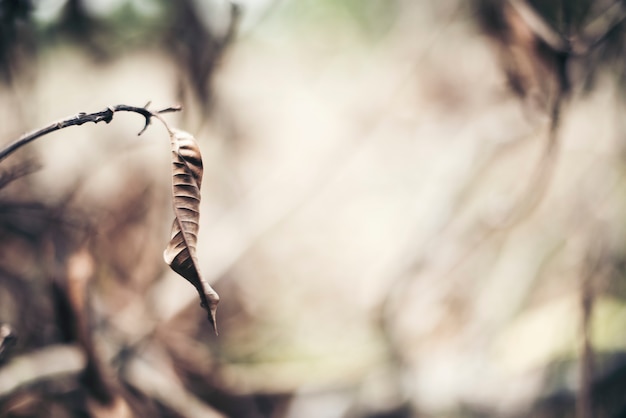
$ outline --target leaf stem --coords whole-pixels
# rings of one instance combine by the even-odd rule
[[[78,126],[87,123],[98,123],[103,121],[108,124],[112,120],[115,113],[121,111],[139,113],[145,118],[145,125],[137,135],[141,135],[147,128],[150,124],[153,116],[163,122],[169,132],[169,128],[160,115],[164,113],[176,112],[182,109],[180,106],[172,106],[156,111],[148,110],[147,105],[144,107],[139,107],[124,105],[115,105],[98,112],[90,113],[86,113],[82,112],[70,117],[54,122],[43,128],[24,135],[18,139],[4,147],[0,152],[0,162],[18,149],[30,142],[47,134],[72,126]]]

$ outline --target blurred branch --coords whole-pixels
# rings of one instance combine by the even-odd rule
[[[51,277],[52,291],[58,324],[64,340],[69,343],[75,343],[83,350],[86,360],[86,365],[80,377],[81,382],[95,400],[102,405],[109,405],[113,404],[117,394],[114,386],[108,379],[102,364],[99,360],[94,344],[89,322],[89,315],[86,308],[87,302],[87,286],[93,275],[93,257],[85,250],[80,250],[70,256],[67,262],[66,280],[56,277]]]
[[[600,238],[596,236],[590,236],[590,248],[582,267],[581,282],[580,307],[581,311],[580,338],[580,374],[579,391],[576,408],[576,414],[577,418],[589,418],[593,417],[593,408],[592,385],[594,378],[594,353],[593,344],[591,340],[592,330],[592,318],[594,306],[596,277],[605,273],[603,269],[608,264],[604,262],[606,260],[604,243],[599,242]]]
[[[569,38],[566,37],[546,22],[544,18],[539,14],[527,0],[510,0],[509,2],[537,38],[538,38],[555,51],[581,56],[587,54],[594,48],[603,42],[616,27],[623,23],[626,19],[626,5],[621,1],[616,1],[599,16],[587,25],[582,33],[576,36]]]
[[[16,339],[14,334],[10,326],[6,324],[0,324],[0,361],[2,360],[5,354],[14,344]]]
[[[168,357],[160,352],[155,345],[149,349],[144,349],[144,353],[157,358],[150,361],[145,354],[139,358],[134,358],[126,368],[125,379],[143,393],[156,399],[182,416],[189,418],[224,418],[223,414],[203,402],[187,390],[177,377],[174,369]]]
[[[585,38],[589,39],[579,47],[575,44],[573,46],[575,53],[586,53],[600,44],[607,38],[614,29],[626,20],[626,5],[621,1],[616,1],[613,5],[606,10],[603,14],[587,25],[585,32]]]
[[[85,358],[80,349],[72,345],[53,345],[29,354],[24,355],[14,358],[0,370],[0,396],[5,396],[21,386],[66,374],[73,374],[81,372],[85,366]]]
[[[238,28],[241,15],[241,8],[237,3],[229,1],[229,21],[225,33],[220,36],[215,34],[206,22],[201,19],[196,2],[189,0],[179,0],[173,10],[173,22],[166,39],[169,50],[179,68],[186,73],[187,79],[191,85],[192,94],[199,100],[204,110],[208,110],[211,104],[213,93],[211,83],[212,77],[223,56],[226,49],[232,42]],[[184,89],[181,83],[180,90],[181,97],[185,94]]]
[[[85,0],[68,0],[62,10],[60,19],[55,29],[61,34],[74,41],[87,53],[96,58],[105,59],[111,54],[111,50],[107,40],[113,37],[113,30],[106,20],[92,16],[88,11],[88,7]]]
[[[229,1],[230,22],[227,31],[225,35],[221,41],[221,45],[222,49],[231,42],[232,42],[239,26],[240,21],[242,12],[241,7],[239,4],[233,1]]]
[[[36,162],[32,161],[25,161],[25,162],[12,167],[9,167],[0,173],[0,190],[12,182],[20,178],[31,174],[37,171],[41,168]]]
[[[153,117],[160,118],[159,114],[180,111],[181,107],[175,106],[155,111],[147,109],[148,104],[144,107],[137,107],[125,105],[117,105],[112,107],[108,107],[104,110],[88,114],[83,112],[76,115],[53,123],[43,128],[25,135],[7,146],[0,151],[0,162],[12,153],[24,145],[38,138],[50,133],[72,126],[78,126],[87,123],[98,123],[103,121],[108,124],[112,120],[115,113],[121,111],[138,113],[145,117],[145,124],[142,130],[137,135],[141,135],[148,127]]]
[[[448,276],[464,263],[469,257],[496,237],[498,232],[506,233],[529,217],[541,202],[549,188],[558,153],[558,135],[562,117],[561,112],[564,92],[562,86],[553,104],[546,146],[543,153],[532,174],[526,189],[518,200],[510,207],[514,208],[502,218],[490,224],[474,242],[457,257],[443,276]],[[471,179],[467,186],[471,186]]]
[[[532,174],[526,190],[518,201],[511,207],[515,208],[503,219],[490,226],[496,229],[508,229],[521,222],[534,212],[535,208],[540,204],[548,190],[556,162],[558,151],[559,140],[558,136],[561,119],[561,112],[564,93],[562,89],[558,94],[552,107],[551,113],[550,124],[548,130],[546,145],[543,153]]]
[[[535,9],[525,0],[510,0],[510,4],[516,11],[534,34],[554,50],[562,52],[569,52],[569,41],[561,34],[551,27]]]
[[[0,1],[0,81],[8,85],[11,85],[16,75],[23,75],[36,66],[29,65],[34,56],[35,48],[34,36],[35,28],[31,15],[34,8],[31,0]]]

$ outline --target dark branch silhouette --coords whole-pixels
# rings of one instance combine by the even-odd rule
[[[145,118],[145,125],[137,135],[141,135],[147,128],[150,124],[153,117],[159,118],[160,114],[179,111],[181,110],[181,106],[174,106],[155,111],[149,110],[147,105],[144,107],[139,107],[124,105],[116,105],[95,113],[87,113],[81,112],[74,116],[69,117],[53,123],[45,127],[25,135],[0,150],[0,161],[2,161],[8,156],[24,145],[44,135],[72,126],[78,126],[87,123],[95,123],[104,122],[108,124],[113,119],[113,115],[117,112],[132,112],[140,114]]]

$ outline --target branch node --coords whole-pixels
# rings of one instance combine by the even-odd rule
[[[113,108],[110,106],[109,105],[105,111],[105,115],[104,115],[102,120],[103,120],[108,124],[112,121],[113,117],[113,115],[115,112],[114,108]]]

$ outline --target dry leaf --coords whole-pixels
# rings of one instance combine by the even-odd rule
[[[164,258],[167,264],[177,273],[193,284],[199,293],[202,307],[208,310],[210,322],[217,334],[216,317],[216,311],[219,297],[206,280],[202,278],[199,268],[196,253],[197,236],[199,228],[199,217],[200,191],[203,169],[201,155],[197,142],[193,136],[183,131],[173,130],[170,136],[172,149],[173,204],[175,215],[170,241],[164,253]]]

